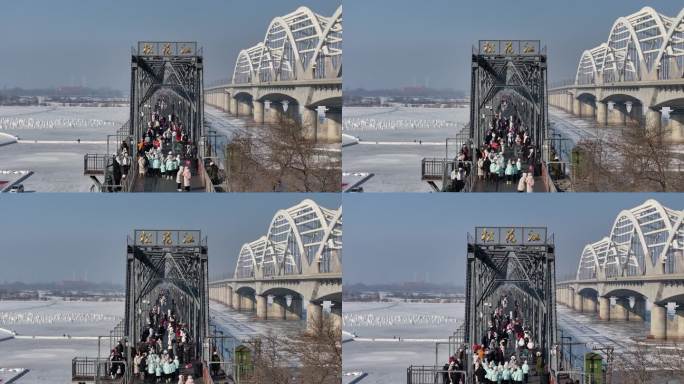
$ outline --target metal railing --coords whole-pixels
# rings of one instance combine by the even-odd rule
[[[110,156],[105,154],[84,154],[84,175],[104,175],[108,164],[108,160]]]
[[[448,371],[443,369],[443,367],[435,366],[410,366],[407,370],[407,384],[445,384],[450,383],[449,375],[453,375],[455,379],[454,383],[459,383],[461,379],[465,383],[466,375],[466,371],[461,370],[455,371]]]
[[[421,176],[422,180],[447,180],[450,173],[455,169],[457,161],[443,158],[424,158],[421,162]]]
[[[113,362],[106,358],[76,357],[72,359],[72,382],[91,382],[98,383],[104,379],[110,382],[117,380],[114,382],[125,382],[126,370],[126,360]],[[114,374],[114,379],[112,379],[112,371]],[[111,368],[116,367],[116,372]]]

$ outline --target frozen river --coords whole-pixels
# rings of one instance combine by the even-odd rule
[[[75,357],[98,357],[97,339],[61,338],[64,334],[77,337],[109,335],[109,331],[117,325],[123,317],[124,301],[106,302],[73,302],[58,300],[50,301],[0,301],[0,341],[0,362],[0,368],[27,368],[31,371],[20,380],[22,384],[71,383],[71,360]],[[220,304],[210,303],[211,323],[217,326],[226,336],[231,335],[240,340],[273,332],[282,336],[294,336],[307,327],[305,321],[257,321],[252,314],[234,311]],[[15,331],[20,338],[4,339],[11,334],[3,330]],[[53,336],[57,339],[26,338],[26,336]],[[102,354],[107,354],[107,345],[103,345]]]
[[[0,146],[0,169],[33,170],[35,174],[23,183],[27,191],[54,192],[87,192],[90,188],[93,182],[83,175],[83,158],[86,153],[105,153],[107,135],[114,134],[129,118],[129,107],[46,107],[30,106],[26,107],[2,106],[0,110],[0,132],[20,138],[18,143]],[[79,138],[83,143],[76,143]]]
[[[411,365],[435,365],[436,356],[439,365],[443,365],[448,357],[448,350],[445,345],[436,350],[435,343],[447,339],[464,319],[464,303],[455,303],[433,304],[429,303],[379,302],[370,303],[344,302],[343,307],[344,332],[356,335],[356,340],[345,342],[343,346],[343,372],[365,372],[369,375],[360,382],[364,384],[371,383],[388,384],[406,381],[406,369]],[[563,335],[572,337],[574,342],[611,344],[615,346],[617,352],[632,348],[635,344],[635,339],[644,338],[648,333],[649,326],[647,322],[600,322],[595,315],[572,312],[564,306],[558,305],[558,327],[563,330]],[[581,346],[574,346],[573,355],[581,355]],[[395,338],[401,337],[405,341],[399,341]]]
[[[424,182],[420,180],[420,162],[425,157],[437,157],[441,158],[445,156],[445,141],[447,137],[454,137],[469,120],[469,108],[439,108],[379,107],[345,107],[343,115],[343,133],[360,138],[360,144],[343,147],[343,172],[370,172],[376,175],[363,185],[364,190],[370,192],[428,192],[432,189]]]

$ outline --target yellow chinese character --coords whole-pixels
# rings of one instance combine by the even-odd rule
[[[191,54],[192,53],[192,49],[191,48],[186,46],[181,49],[180,53],[183,55]]]
[[[148,55],[152,53],[152,46],[149,44],[145,44],[143,48],[143,53],[146,55]]]
[[[489,231],[485,228],[486,229],[483,229],[481,236],[481,240],[484,242],[490,242],[494,240],[494,231]]]
[[[528,235],[528,241],[531,242],[536,242],[540,241],[540,234],[533,231],[530,231]]]
[[[183,244],[189,244],[194,243],[194,239],[192,235],[193,234],[186,233],[183,240]]]
[[[511,55],[514,53],[513,47],[513,43],[511,42],[507,42],[505,46],[505,50],[506,54]]]
[[[506,233],[507,233],[506,238],[506,242],[509,243],[515,244],[517,241],[515,237],[515,229],[508,229]]]
[[[533,46],[528,43],[526,43],[524,47],[523,53],[524,52],[526,54],[530,53],[534,53],[535,51],[535,50],[534,46]]]
[[[170,55],[171,55],[171,48],[170,43],[166,43],[164,46],[163,51],[163,55],[167,56]]]
[[[164,232],[163,237],[163,244],[166,245],[171,245],[173,242],[171,235],[171,233],[167,231],[168,232]]]
[[[152,243],[151,238],[151,234],[144,231],[142,232],[141,233],[139,239],[140,243],[145,244],[150,244]]]
[[[495,49],[495,45],[493,43],[489,42],[485,42],[484,47],[484,52],[489,54],[494,53]]]

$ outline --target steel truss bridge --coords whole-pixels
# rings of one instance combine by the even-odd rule
[[[593,119],[601,126],[610,125],[638,125],[650,130],[666,129],[665,137],[676,143],[684,143],[684,8],[674,17],[662,14],[650,7],[645,7],[635,13],[616,19],[611,28],[606,42],[583,52],[579,60],[575,78],[571,83],[549,89],[550,104],[575,116]],[[665,109],[669,118],[663,121]]]
[[[216,337],[210,332],[209,321],[208,252],[206,239],[199,230],[146,230],[135,230],[132,238],[128,237],[126,252],[126,278],[125,319],[107,335],[98,340],[98,348],[106,348],[108,340],[108,349],[98,352],[98,358],[74,358],[72,365],[72,383],[116,382],[121,383],[141,383],[142,379],[134,377],[132,366],[135,348],[142,348],[146,345],[145,332],[150,326],[148,322],[150,311],[155,305],[160,307],[163,314],[172,311],[178,323],[187,325],[188,340],[183,359],[183,364],[192,363],[194,368],[201,365],[199,383],[214,383],[208,372],[207,363],[216,345]],[[113,364],[107,357],[109,353],[120,341],[124,347],[123,351],[124,360],[118,363],[122,368],[120,374],[113,380],[110,375]],[[160,304],[159,297],[165,296],[165,304]],[[181,372],[190,374],[181,367]]]
[[[621,211],[615,220],[608,236],[585,246],[580,258],[575,279],[557,283],[557,301],[576,311],[596,315],[602,321],[634,321],[643,322],[648,318],[647,301],[651,304],[649,337],[658,340],[684,338],[684,262],[684,211],[665,207],[655,200],[648,200],[643,205]],[[679,304],[674,320],[667,320],[667,303]]]
[[[548,141],[547,68],[546,50],[538,40],[482,40],[472,49],[470,123],[468,127],[454,138],[447,139],[445,158],[426,158],[422,160],[421,169],[422,180],[430,184],[435,191],[449,191],[451,186],[450,174],[460,166],[469,171],[460,191],[469,192],[502,191],[507,189],[500,184],[477,179],[476,158],[472,156],[480,151],[495,114],[499,113],[503,117],[516,116],[521,119],[523,127],[531,139],[531,146],[535,151],[535,156],[529,162],[525,161],[524,168],[533,167],[543,191],[554,191],[555,189],[547,175],[546,164],[550,158]],[[525,156],[520,149],[513,145],[504,154],[506,160]],[[471,155],[469,159],[457,161],[458,151],[463,148],[467,148]],[[502,101],[507,101],[506,109],[501,108]]]
[[[187,143],[181,148],[161,146],[165,156],[170,151],[182,155],[182,161],[190,161],[193,175],[192,186],[193,190],[213,191],[214,188],[205,171],[203,157],[215,156],[212,152],[212,139],[204,130],[203,58],[202,49],[198,47],[196,42],[157,42],[141,41],[132,49],[131,62],[130,119],[113,135],[107,137],[107,154],[86,154],[84,158],[84,174],[94,180],[95,190],[106,192],[124,191],[153,192],[171,191],[176,189],[175,180],[167,180],[156,177],[140,177],[138,173],[137,146],[146,134],[154,112],[164,117],[174,115],[187,136]],[[130,165],[127,174],[113,159],[118,156],[121,160],[123,146],[126,146]],[[100,175],[105,180],[99,181]]]
[[[317,14],[307,7],[301,7],[291,13],[274,18],[269,25],[263,41],[240,52],[235,64],[232,79],[206,89],[206,103],[234,115],[250,117],[257,123],[277,123],[287,120],[302,125],[305,136],[322,143],[341,143],[342,91],[342,7],[338,8],[332,16],[328,17]],[[319,118],[319,109],[325,110],[325,121]]]
[[[272,319],[301,320],[305,308],[308,329],[314,329],[323,318],[322,303],[329,300],[332,304],[330,315],[332,322],[341,329],[342,303],[342,213],[341,208],[334,210],[321,207],[311,200],[304,200],[300,204],[278,211],[269,225],[267,234],[252,242],[244,244],[240,251],[232,278],[213,281],[209,286],[209,298],[240,311],[255,311],[258,319]]]

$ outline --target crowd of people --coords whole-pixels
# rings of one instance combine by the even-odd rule
[[[492,115],[484,140],[480,145],[476,157],[477,161],[476,165],[478,180],[504,182],[507,186],[516,183],[518,192],[534,192],[534,179],[535,165],[537,161],[537,149],[516,110],[514,106],[511,105],[504,99],[499,107],[499,112]],[[506,118],[504,111],[509,112]]]
[[[183,368],[192,369],[196,364],[193,345],[187,324],[180,322],[175,311],[175,302],[169,298],[168,291],[163,291],[158,297],[155,303],[148,312],[145,325],[140,338],[131,352],[132,359],[131,366],[134,378],[145,383],[169,383],[190,384],[194,383],[193,374],[182,375]],[[120,340],[117,347],[112,349],[109,359],[111,363],[110,374],[112,379],[123,376],[125,370],[127,358],[125,354],[128,343]]]
[[[170,180],[175,180],[178,191],[189,191],[191,187],[193,161],[197,156],[197,148],[189,138],[183,125],[174,113],[163,117],[160,112],[162,105],[157,105],[151,114],[146,131],[138,141],[135,149],[131,149],[126,141],[122,142],[116,153],[111,159],[112,173],[106,174],[108,178],[105,182],[111,192],[121,190],[121,186],[129,175],[132,160],[136,162],[138,174],[141,178],[152,177]]]

